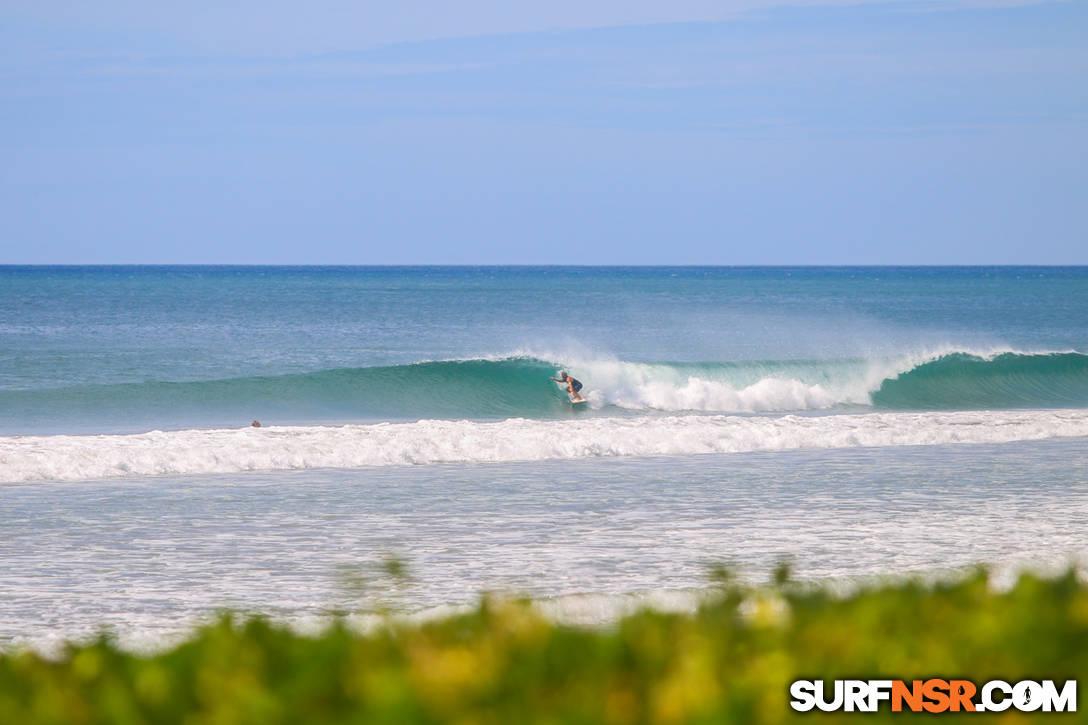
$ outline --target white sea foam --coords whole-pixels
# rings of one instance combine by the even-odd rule
[[[0,438],[0,482],[69,481],[124,476],[222,473],[258,470],[279,470],[451,463],[529,461],[627,456],[664,456],[757,451],[914,445],[996,443],[1047,438],[1088,436],[1088,409],[1069,410],[846,414],[817,416],[685,416],[559,420],[512,419],[496,422],[429,420],[398,424],[348,425],[336,427],[276,427],[215,430],[154,431],[135,435],[27,436]]]
[[[560,361],[555,366],[569,369],[586,384],[591,406],[598,409],[613,406],[633,410],[684,411],[744,413],[820,410],[842,405],[871,405],[871,396],[884,382],[948,355],[961,354],[991,360],[1002,354],[1040,355],[1074,351],[1027,351],[1001,346],[982,348],[950,344],[915,351],[905,355],[847,360],[778,362],[779,370],[770,370],[757,361],[694,371],[700,364],[632,362],[583,352],[569,353],[544,352],[522,349],[489,360],[526,358]]]
[[[587,381],[592,381],[593,388],[587,395],[592,406],[598,409],[608,405],[637,410],[724,412],[763,412],[808,410],[828,408],[842,401],[840,396],[829,391],[820,384],[779,376],[760,377],[753,382],[710,378],[706,375],[685,374],[667,366],[616,361],[595,361],[583,364]]]

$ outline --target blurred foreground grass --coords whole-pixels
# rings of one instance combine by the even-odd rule
[[[550,623],[525,604],[484,602],[472,613],[423,624],[389,624],[363,636],[336,624],[319,638],[306,638],[257,618],[238,622],[226,617],[198,631],[182,646],[149,659],[120,652],[106,639],[70,649],[59,663],[26,652],[0,656],[0,723],[401,723],[405,722],[534,723],[771,723],[792,719],[837,720],[912,719],[909,713],[794,714],[789,709],[788,684],[795,679],[960,677],[973,680],[1074,679],[1088,671],[1088,590],[1072,572],[1056,580],[1023,575],[1012,590],[995,594],[980,571],[957,583],[929,586],[911,582],[881,585],[841,599],[822,589],[781,584],[761,590],[723,584],[720,593],[694,614],[637,613],[603,629],[579,629]],[[980,717],[1013,721],[1043,718],[1084,719],[1083,709],[1074,715],[1004,713]]]

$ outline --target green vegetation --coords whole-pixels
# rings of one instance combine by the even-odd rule
[[[1052,581],[1025,574],[1009,592],[994,593],[981,570],[957,583],[929,586],[911,582],[881,585],[840,599],[821,589],[789,584],[785,569],[777,573],[778,584],[761,590],[736,587],[720,569],[720,593],[693,615],[640,612],[604,629],[587,630],[551,624],[526,604],[484,602],[471,613],[421,625],[395,623],[363,636],[337,624],[319,638],[307,638],[258,618],[239,622],[227,617],[198,631],[187,643],[159,656],[144,658],[119,652],[107,639],[70,649],[63,661],[53,663],[26,652],[0,656],[0,723],[385,723],[424,722],[493,723],[770,723],[794,719],[862,721],[913,719],[911,714],[794,714],[789,708],[789,684],[793,679],[962,677],[980,683],[992,679],[1071,679],[1088,672],[1088,590],[1072,572]],[[1086,705],[1076,715],[1019,714],[1015,710],[981,719],[1083,718]]]

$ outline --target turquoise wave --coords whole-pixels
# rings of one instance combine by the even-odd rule
[[[241,425],[256,417],[279,422],[404,420],[422,418],[544,418],[570,414],[570,405],[560,388],[549,380],[560,364],[532,357],[426,362],[391,366],[326,370],[308,373],[187,382],[151,382],[85,386],[45,390],[0,391],[0,425],[6,433],[28,430],[57,421],[115,421],[118,427],[177,427],[181,425]],[[876,408],[900,410],[1059,407],[1088,407],[1088,354],[1072,353],[1009,353],[986,358],[966,353],[947,354],[880,381],[875,390],[865,389],[866,361],[796,361],[661,363],[598,362],[574,367],[572,372],[583,380],[597,410],[618,412],[622,409],[693,410],[732,412],[777,411],[863,405],[865,397]],[[748,392],[742,408],[729,408],[722,390]],[[785,396],[790,385],[803,388],[800,397]],[[653,391],[653,395],[632,395],[632,391]]]
[[[348,419],[549,416],[571,407],[556,385],[547,379],[557,371],[556,365],[535,359],[478,360],[427,362],[392,366],[337,369],[306,373],[185,382],[153,382],[95,385],[43,390],[0,391],[0,420],[24,417],[39,418],[51,411],[68,417],[82,415],[115,418],[127,414],[141,420],[157,413],[163,420],[190,420],[207,414],[217,421],[231,420],[244,422],[253,417],[288,417],[292,420],[341,418]]]
[[[1031,354],[1009,352],[992,357],[982,357],[966,353],[951,353],[917,366],[893,378],[885,379],[871,397],[874,406],[892,409],[978,409],[1046,407],[1088,407],[1088,355],[1075,352]]]

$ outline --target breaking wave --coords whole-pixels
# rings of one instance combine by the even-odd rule
[[[0,391],[0,420],[125,419],[143,427],[162,427],[182,421],[213,425],[259,417],[292,422],[402,420],[425,418],[552,418],[569,413],[569,405],[559,387],[547,379],[563,365],[584,382],[593,409],[604,412],[635,411],[747,413],[800,411],[863,406],[892,410],[1088,407],[1088,355],[1077,352],[1043,353],[1004,352],[987,354],[953,351],[914,358],[677,363],[642,363],[617,360],[555,361],[529,356],[426,362],[390,366],[338,369],[307,373],[186,382],[147,382],[49,389]]]

